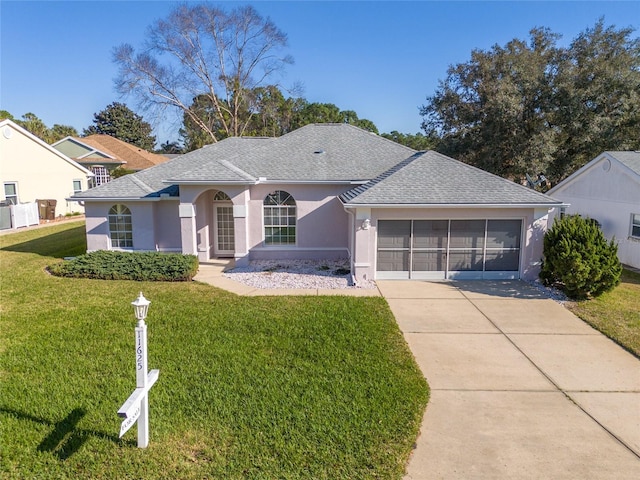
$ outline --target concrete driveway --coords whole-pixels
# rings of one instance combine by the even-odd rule
[[[640,479],[640,361],[580,320],[560,305],[546,298],[526,283],[517,281],[494,282],[484,281],[462,282],[377,281],[378,287],[388,302],[420,367],[431,387],[431,397],[424,416],[420,437],[408,466],[406,479]]]

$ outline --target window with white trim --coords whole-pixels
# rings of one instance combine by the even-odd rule
[[[16,182],[5,182],[4,185],[4,192],[6,203],[14,205],[18,205],[17,184]]]
[[[130,209],[124,205],[116,204],[111,207],[108,214],[109,228],[111,243],[112,248],[133,248],[132,223],[132,217]]]
[[[640,238],[640,214],[631,214],[631,236],[636,238]]]
[[[263,204],[264,231],[265,239],[265,245],[295,245],[296,241],[296,203],[292,196],[286,191],[274,191],[265,197]]]
[[[73,193],[74,195],[81,192],[82,190],[82,181],[80,180],[73,180]]]
[[[107,168],[103,166],[92,166],[91,169],[92,173],[94,173],[94,176],[91,181],[91,186],[94,187],[107,183],[111,181],[111,177]]]

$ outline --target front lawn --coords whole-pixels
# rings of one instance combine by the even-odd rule
[[[84,252],[84,223],[76,222],[0,237],[1,303],[0,332],[0,478],[174,478],[178,479],[303,478],[401,478],[419,427],[429,390],[411,355],[385,301],[381,298],[335,297],[241,297],[198,283],[160,283],[59,278],[48,275],[44,267],[59,258]],[[136,447],[136,427],[118,439],[120,420],[116,412],[135,387],[133,301],[141,290],[151,303],[147,321],[149,332],[149,369],[160,369],[160,377],[150,394],[150,445],[145,451]]]
[[[620,285],[613,290],[593,299],[567,304],[572,312],[640,358],[640,274],[627,270],[623,270]]]

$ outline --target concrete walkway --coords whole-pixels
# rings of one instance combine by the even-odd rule
[[[388,301],[410,347],[431,388],[431,397],[425,413],[419,439],[408,466],[406,479],[640,479],[640,361],[580,320],[560,305],[542,296],[537,290],[522,282],[458,282],[378,281],[378,287]]]

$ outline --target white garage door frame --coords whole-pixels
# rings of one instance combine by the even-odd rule
[[[411,279],[434,280],[457,279],[519,279],[521,275],[522,250],[524,218],[430,219],[391,219],[378,219],[376,241],[376,279]],[[518,234],[516,238],[503,230],[508,226],[514,234],[515,222],[519,222]],[[514,265],[518,270],[499,268]],[[400,231],[399,235],[393,235],[394,227]]]

